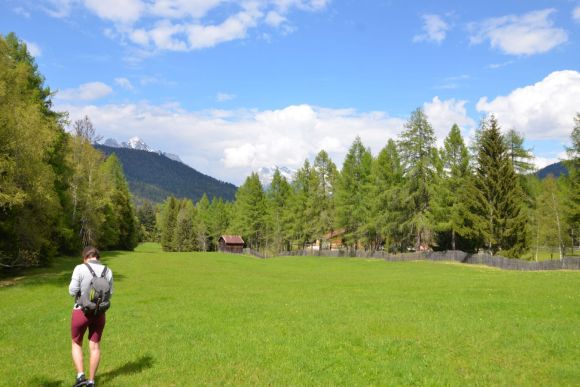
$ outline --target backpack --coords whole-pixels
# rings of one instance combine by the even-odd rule
[[[92,278],[88,286],[82,290],[78,303],[81,307],[85,315],[97,315],[103,313],[110,308],[111,287],[109,281],[106,279],[107,267],[105,266],[100,277],[96,275],[91,266],[87,263],[85,263],[92,275]]]

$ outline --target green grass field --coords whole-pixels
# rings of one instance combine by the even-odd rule
[[[516,272],[447,263],[419,262],[390,263],[378,260],[299,257],[261,260],[245,256],[195,253],[162,253],[156,245],[141,245],[134,253],[106,253],[104,259],[115,274],[115,292],[102,345],[103,354],[97,382],[101,386],[254,385],[580,385],[580,272]],[[78,259],[61,258],[49,269],[38,270],[23,277],[2,279],[0,290],[0,386],[69,386],[75,377],[70,354],[69,323],[72,301],[66,292],[71,273]]]

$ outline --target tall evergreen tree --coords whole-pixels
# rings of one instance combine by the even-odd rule
[[[62,190],[66,185],[66,179],[57,174],[66,170],[63,151],[66,143],[59,115],[51,111],[50,89],[44,86],[44,80],[38,71],[33,58],[28,52],[24,43],[11,33],[4,37],[0,35],[0,209],[0,264],[8,266],[27,266],[41,263],[58,251],[60,247],[57,242],[73,236],[68,224],[61,222],[64,217],[62,200],[66,198],[66,192]]]
[[[161,238],[161,246],[164,251],[174,251],[174,235],[179,207],[177,200],[172,196],[165,201],[161,208],[160,215],[160,221],[156,223],[159,225]]]
[[[190,199],[184,199],[179,202],[177,215],[175,221],[175,226],[173,231],[172,246],[172,251],[185,252],[197,250],[199,247],[197,240],[194,222],[196,217],[194,205]]]
[[[481,144],[478,154],[472,193],[470,205],[473,213],[478,219],[475,223],[484,243],[484,247],[494,254],[501,250],[503,254],[512,257],[517,257],[522,255],[528,247],[527,213],[524,208],[523,195],[520,185],[514,170],[499,126],[495,117],[491,116],[487,127],[482,131]]]
[[[236,194],[235,209],[235,216],[231,227],[234,233],[242,235],[248,247],[258,249],[263,247],[265,239],[265,216],[266,212],[265,199],[265,195],[259,177],[256,173],[252,173],[238,190]]]
[[[434,227],[431,214],[431,204],[437,179],[436,164],[438,155],[435,146],[435,137],[434,132],[422,109],[417,109],[411,115],[401,136],[399,144],[401,157],[406,179],[405,194],[408,217],[403,225],[415,239],[415,249],[418,250],[433,241],[433,231]]]
[[[104,223],[115,230],[115,236],[110,241],[100,241],[99,245],[103,248],[112,249],[129,250],[133,250],[138,242],[138,230],[135,210],[121,164],[117,156],[113,154],[105,160],[101,167],[101,171],[104,176],[105,191],[100,194],[106,194],[105,200],[106,200],[105,206],[109,207],[112,211],[112,215]]]
[[[373,163],[372,174],[372,178],[371,201],[372,205],[371,226],[376,232],[378,237],[377,244],[383,244],[385,249],[389,251],[403,250],[404,246],[404,236],[399,226],[403,221],[404,212],[403,201],[403,189],[404,181],[403,170],[395,141],[389,138],[388,143],[379,153]]]
[[[572,242],[572,247],[580,245],[580,112],[574,118],[574,126],[571,135],[571,146],[567,148],[567,154],[568,158],[565,165],[569,172],[568,176],[565,180],[567,193],[565,201],[565,216],[568,226],[567,234],[570,235]]]
[[[296,173],[292,186],[293,193],[291,197],[290,208],[291,206],[291,233],[294,243],[304,248],[306,244],[313,241],[315,237],[315,231],[317,219],[317,213],[318,207],[316,202],[317,176],[314,171],[308,160],[305,160],[304,164]]]
[[[444,141],[444,147],[441,153],[443,170],[441,184],[438,185],[438,191],[433,203],[435,219],[437,223],[438,239],[438,243],[440,248],[456,250],[458,248],[464,250],[470,250],[466,240],[457,234],[463,224],[463,216],[461,215],[462,197],[462,192],[467,184],[470,173],[469,155],[468,150],[464,143],[460,129],[455,123]]]
[[[337,226],[344,229],[344,242],[348,247],[356,249],[367,241],[368,237],[365,232],[367,224],[369,220],[371,204],[369,198],[371,187],[371,182],[372,156],[370,150],[364,147],[360,138],[357,136],[350,148],[345,158],[341,172],[337,181],[336,194],[336,214]]]
[[[141,241],[147,242],[151,242],[156,241],[156,233],[155,235],[156,223],[155,208],[151,202],[147,200],[144,200],[142,205],[137,209],[137,215],[141,229]]]
[[[281,174],[278,168],[275,169],[272,181],[266,193],[267,203],[267,215],[268,233],[271,247],[276,253],[286,249],[290,249],[290,242],[289,238],[290,228],[290,219],[289,208],[292,194],[290,185],[285,178]]]
[[[322,248],[322,241],[325,234],[334,231],[335,227],[335,201],[334,197],[336,182],[338,174],[336,166],[330,158],[326,151],[322,150],[316,156],[313,166],[313,173],[316,175],[314,181],[316,185],[312,194],[315,217],[315,221],[313,227],[313,231],[314,237],[318,239],[321,244],[318,248]]]

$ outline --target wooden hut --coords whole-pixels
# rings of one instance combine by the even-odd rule
[[[244,244],[245,244],[241,236],[235,235],[222,235],[219,239],[219,252],[238,253],[243,253]]]

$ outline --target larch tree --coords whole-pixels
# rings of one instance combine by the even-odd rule
[[[405,192],[407,219],[403,225],[414,238],[415,249],[418,250],[433,242],[434,228],[431,211],[432,201],[437,182],[437,173],[436,166],[438,154],[435,145],[435,137],[433,129],[422,109],[417,109],[411,115],[400,138],[399,144],[401,159],[405,174]]]
[[[337,226],[344,229],[344,242],[350,249],[358,249],[359,246],[367,242],[368,236],[365,232],[370,217],[371,205],[369,198],[371,190],[371,177],[372,163],[373,159],[370,150],[364,147],[360,138],[357,136],[350,148],[346,156],[337,182],[336,193],[336,216]]]

